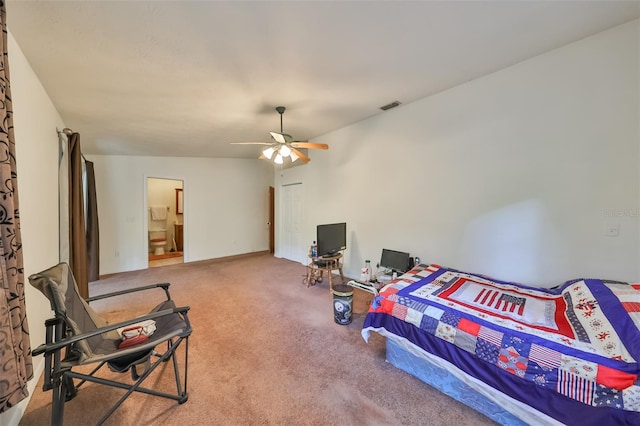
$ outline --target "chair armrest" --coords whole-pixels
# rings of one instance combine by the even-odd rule
[[[147,320],[153,319],[178,313],[185,315],[191,307],[185,306],[171,309],[167,309],[131,319],[97,329],[91,332],[82,333],[69,338],[66,338],[59,341],[48,344],[42,344],[32,351],[33,356],[56,351],[73,343],[111,331]]]
[[[150,285],[134,288],[108,293],[87,298],[86,301],[90,302],[111,297],[118,296],[135,292],[152,289],[158,288],[162,288],[168,295],[168,289],[171,283],[161,283],[157,284]]]

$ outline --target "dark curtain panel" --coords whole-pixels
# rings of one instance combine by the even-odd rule
[[[0,278],[2,290],[0,297],[0,412],[4,412],[28,396],[27,383],[33,376],[29,331],[26,315],[24,291],[24,276],[20,225],[14,133],[13,129],[12,106],[7,48],[6,10],[4,2],[0,2],[1,33],[3,50],[0,66]]]
[[[99,279],[99,237],[98,218],[97,201],[95,185],[95,176],[93,163],[85,160],[86,181],[87,189],[86,191],[87,195],[86,230],[88,265],[88,281],[95,281]]]
[[[69,233],[69,254],[70,266],[78,286],[80,295],[85,299],[89,298],[88,289],[88,268],[87,245],[84,209],[83,181],[82,158],[80,143],[80,135],[74,132],[69,138]]]

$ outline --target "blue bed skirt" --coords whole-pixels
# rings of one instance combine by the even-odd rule
[[[442,368],[434,365],[427,361],[405,350],[392,340],[387,337],[386,342],[386,358],[391,364],[430,385],[442,392],[479,412],[491,419],[505,426],[526,426],[527,424],[504,409],[499,405],[480,394]]]

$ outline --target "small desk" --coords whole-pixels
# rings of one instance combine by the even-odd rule
[[[341,280],[341,283],[344,283],[344,278],[342,270],[342,252],[330,257],[311,257],[307,269],[307,275],[303,282],[308,286],[313,285],[317,282],[322,282],[324,272],[326,272],[328,276],[330,293],[332,290],[332,272],[338,269]]]

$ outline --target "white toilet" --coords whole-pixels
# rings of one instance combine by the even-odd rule
[[[155,230],[149,230],[149,243],[154,255],[161,255],[165,253],[164,249],[165,249],[167,242],[167,229],[157,229]]]

